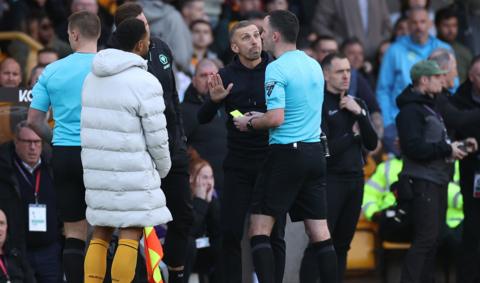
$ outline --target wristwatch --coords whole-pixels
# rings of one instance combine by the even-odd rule
[[[367,115],[366,110],[362,108],[360,114],[356,115],[359,116],[361,116],[366,117]]]
[[[250,131],[254,131],[255,130],[253,126],[252,122],[254,118],[255,117],[253,117],[249,119],[246,125],[248,130]]]

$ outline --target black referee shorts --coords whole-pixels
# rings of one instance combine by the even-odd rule
[[[54,184],[57,197],[57,201],[59,210],[60,218],[63,222],[74,222],[84,220],[86,215],[85,188],[83,178],[83,168],[81,160],[81,146],[53,146],[52,157],[52,164],[54,176]]]
[[[300,221],[308,219],[326,219],[326,168],[325,153],[323,144],[319,142],[311,143],[298,142],[296,143],[283,145],[275,144],[269,146],[269,152],[255,186],[251,214],[257,214],[268,215],[276,218],[283,215],[288,212],[292,221]]]

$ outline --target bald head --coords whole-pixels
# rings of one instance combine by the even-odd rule
[[[203,95],[207,95],[208,93],[208,75],[211,74],[215,74],[218,72],[218,68],[214,61],[213,61],[209,59],[203,59],[198,63],[196,67],[195,74],[192,79],[192,83],[194,87],[198,92],[199,94]]]
[[[4,87],[8,87],[15,88],[19,86],[21,82],[21,68],[19,64],[15,59],[11,58],[7,58],[1,63],[0,68],[0,86]]]

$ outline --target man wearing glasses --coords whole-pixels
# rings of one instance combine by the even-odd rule
[[[34,271],[37,282],[62,282],[60,232],[58,225],[57,209],[50,164],[48,160],[42,153],[42,140],[33,130],[28,127],[26,121],[18,123],[15,129],[15,140],[0,146],[0,209],[4,210],[9,222],[8,238],[16,240],[9,243],[21,252],[25,252],[31,266]]]

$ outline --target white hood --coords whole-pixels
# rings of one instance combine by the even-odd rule
[[[140,56],[136,54],[116,49],[106,49],[97,53],[93,60],[92,71],[93,74],[99,77],[105,77],[109,76],[114,75],[132,67],[139,67],[147,70],[147,61]]]

